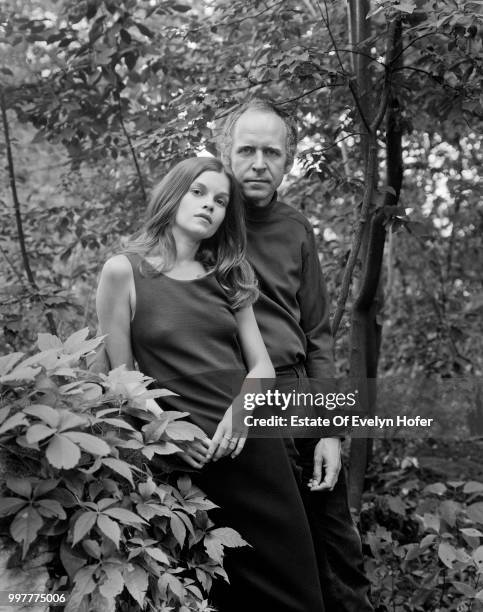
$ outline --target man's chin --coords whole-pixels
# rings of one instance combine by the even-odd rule
[[[274,192],[268,185],[258,186],[254,187],[249,185],[243,185],[243,194],[246,200],[247,200],[255,205],[264,205],[269,202],[272,198]]]

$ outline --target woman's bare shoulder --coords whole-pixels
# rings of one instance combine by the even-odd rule
[[[121,254],[110,257],[103,266],[102,275],[114,281],[125,281],[130,280],[133,276],[132,267],[130,262],[126,255]]]

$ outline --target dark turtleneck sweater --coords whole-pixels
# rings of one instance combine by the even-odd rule
[[[275,368],[303,363],[310,378],[328,378],[334,376],[333,346],[329,320],[329,306],[327,293],[319,262],[314,234],[310,223],[299,211],[277,200],[277,193],[266,207],[257,207],[246,202],[246,215],[248,246],[248,258],[256,272],[259,282],[260,296],[254,307],[256,319]]]

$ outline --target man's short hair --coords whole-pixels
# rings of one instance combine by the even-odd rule
[[[242,114],[249,110],[257,110],[277,115],[285,124],[287,133],[286,144],[287,168],[291,167],[295,158],[298,136],[298,125],[296,117],[284,111],[268,98],[254,97],[249,99],[230,113],[218,132],[217,139],[217,143],[221,158],[225,166],[230,167],[231,163],[231,153],[233,138],[233,131],[236,123]]]

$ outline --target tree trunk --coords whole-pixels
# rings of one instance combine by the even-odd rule
[[[360,257],[362,272],[352,314],[350,345],[350,376],[358,381],[360,406],[369,416],[375,414],[376,402],[376,379],[382,332],[378,317],[383,302],[381,275],[385,238],[385,224],[388,214],[388,207],[397,204],[402,181],[402,161],[401,132],[398,119],[398,105],[392,81],[393,69],[402,63],[401,42],[402,30],[400,21],[395,21],[389,29],[386,57],[387,67],[385,89],[378,104],[373,106],[379,108],[375,119],[371,118],[369,94],[366,88],[371,82],[367,61],[363,62],[360,55],[354,63],[358,93],[362,96],[360,100],[361,125],[371,127],[361,144],[365,171],[366,192],[374,193],[377,188],[377,133],[378,125],[377,114],[382,120],[387,108],[386,125],[386,180],[392,191],[386,192],[382,208],[376,211],[372,202],[369,210],[370,222],[365,223]],[[372,453],[372,439],[358,438],[351,441],[349,468],[349,505],[358,513],[360,509],[366,469]],[[368,3],[350,0],[349,5],[351,45],[358,45],[370,35],[368,21],[365,17],[369,9]]]

